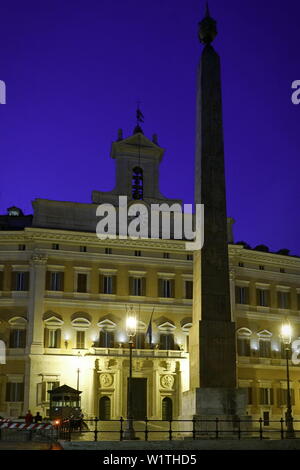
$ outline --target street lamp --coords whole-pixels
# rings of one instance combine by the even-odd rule
[[[79,351],[78,350],[77,361],[77,389],[79,392],[79,384],[80,370],[80,366],[82,366],[82,362],[83,354]]]
[[[136,328],[137,324],[136,319],[136,315],[132,306],[130,309],[127,309],[126,327],[126,331],[129,338],[129,348],[130,346],[129,352],[130,354],[129,359],[129,375],[128,386],[127,409],[127,421],[126,428],[124,432],[124,439],[129,440],[136,440],[135,433],[133,423],[133,416],[132,407],[133,403],[132,376],[132,356],[133,342],[133,338],[136,334]]]
[[[281,326],[281,337],[283,342],[285,346],[286,358],[287,382],[287,400],[286,423],[287,427],[286,436],[288,438],[295,438],[295,433],[293,425],[292,407],[291,402],[290,384],[289,367],[289,358],[290,346],[292,339],[292,329],[290,324],[291,323],[287,322]]]

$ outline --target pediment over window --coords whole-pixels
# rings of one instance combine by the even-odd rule
[[[82,311],[78,311],[78,312],[73,313],[71,317],[71,322],[72,322],[80,318],[80,319],[84,319],[90,322],[91,324],[91,316],[87,313]]]
[[[192,326],[192,318],[190,317],[186,317],[188,318],[185,318],[180,322],[182,331],[186,332],[190,332],[189,331]]]
[[[44,320],[45,327],[46,326],[49,328],[53,327],[52,328],[56,327],[57,328],[61,328],[64,323],[64,321],[62,320],[57,316],[54,315]]]
[[[27,323],[27,319],[26,319],[23,317],[15,316],[8,320],[8,322],[11,327],[18,328],[26,328]]]
[[[168,319],[160,319],[162,320],[158,320],[157,328],[161,331],[164,332],[171,332],[175,330],[176,328],[176,327],[172,321]]]
[[[77,317],[79,318],[73,319],[71,323],[74,328],[81,329],[87,329],[90,327],[91,323],[90,321],[85,318],[81,317]]]
[[[249,329],[245,327],[244,327],[237,329],[237,335],[240,336],[250,336],[252,335],[252,331]]]
[[[107,318],[98,322],[97,325],[101,330],[112,331],[116,329],[117,328],[117,324],[111,320]]]
[[[263,329],[265,330],[262,330],[256,334],[261,338],[270,338],[272,337],[272,333],[270,331]]]

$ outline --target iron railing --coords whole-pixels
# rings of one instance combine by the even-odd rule
[[[213,419],[198,419],[186,420],[172,419],[168,420],[148,419],[147,417],[143,420],[134,420],[134,426],[137,439],[147,440],[181,440],[186,438],[195,440],[198,439],[221,439],[232,438],[240,440],[245,438],[270,439],[289,439],[287,421],[282,418],[277,420],[251,419],[243,420],[237,417],[233,420]],[[96,417],[91,419],[86,419],[83,421],[64,421],[57,429],[59,438],[70,441],[75,440],[91,440],[95,441],[104,440],[125,440],[124,435],[127,423],[127,419],[120,417],[119,419],[107,420],[101,420]],[[296,427],[294,437],[300,437],[300,420],[296,420],[292,419],[293,426]]]

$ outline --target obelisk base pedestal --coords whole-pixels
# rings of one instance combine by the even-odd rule
[[[182,402],[182,419],[194,420],[194,424],[193,429],[195,438],[237,438],[244,437],[250,434],[252,429],[251,422],[251,416],[246,414],[247,398],[245,389],[202,388],[196,388],[196,389],[183,393]],[[188,428],[191,429],[190,422]],[[186,432],[184,437],[188,437]],[[189,437],[194,435],[190,433]]]

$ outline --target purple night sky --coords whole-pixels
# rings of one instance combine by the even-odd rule
[[[7,83],[7,105],[0,105],[1,121],[0,141],[1,159],[0,213],[5,213],[8,206],[17,205],[27,214],[32,212],[31,201],[35,198],[91,202],[91,190],[110,190],[114,185],[114,161],[109,158],[111,142],[117,138],[117,130],[122,126],[125,136],[131,135],[135,124],[136,101],[140,100],[145,119],[144,132],[148,137],[157,132],[160,145],[166,149],[160,176],[161,191],[168,197],[181,198],[187,203],[193,202],[196,67],[202,49],[197,37],[198,22],[204,15],[204,1],[192,0],[12,0],[0,3],[0,79]],[[300,159],[299,136],[300,107],[291,103],[291,82],[300,78],[300,4],[299,0],[242,0],[210,0],[211,15],[217,20],[219,34],[214,44],[222,59],[223,103],[228,214],[236,219],[235,240],[246,240],[252,247],[263,242],[273,250],[288,248],[295,254],[300,254],[300,221],[298,212]]]

